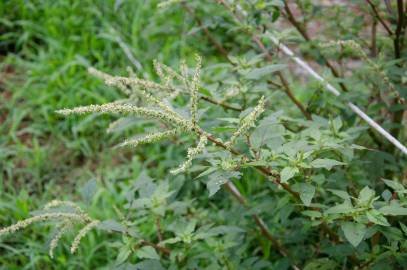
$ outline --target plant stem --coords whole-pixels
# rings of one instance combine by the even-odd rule
[[[372,0],[366,0],[367,4],[368,3],[372,10],[374,15],[382,25],[390,36],[394,35],[393,34],[393,32],[384,20],[380,15],[376,7],[371,1]]]
[[[155,220],[155,222],[157,230],[157,235],[159,242],[162,242],[164,240],[161,228],[160,219],[160,218],[158,215]]]
[[[400,59],[403,47],[405,25],[404,22],[404,17],[405,15],[403,5],[403,0],[397,0],[397,7],[398,15],[397,26],[395,34],[394,41],[395,59]],[[401,124],[403,119],[404,109],[398,109],[393,115],[393,122],[397,125],[389,131],[397,139],[401,130]],[[400,100],[396,97],[394,100],[394,104],[400,104]],[[394,151],[396,147],[392,147]],[[399,64],[400,67],[403,64]]]

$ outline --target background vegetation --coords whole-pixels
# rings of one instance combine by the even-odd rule
[[[52,260],[48,254],[48,245],[55,233],[52,226],[36,225],[0,240],[0,269],[181,269],[395,269],[407,267],[405,205],[406,157],[350,111],[345,105],[347,101],[355,102],[405,145],[405,104],[399,101],[407,97],[406,48],[407,3],[402,1],[241,1],[241,11],[232,3],[222,5],[221,1],[188,1],[159,6],[157,1],[89,1],[33,1],[14,0],[0,2],[0,228],[30,216],[30,212],[55,199],[75,201],[92,217],[110,221],[104,230],[91,231],[83,240],[76,255],[68,252],[73,232],[60,243]],[[167,141],[131,148],[114,148],[124,138],[151,130],[151,122],[141,119],[126,118],[109,133],[105,131],[116,116],[94,114],[64,118],[54,112],[59,109],[92,104],[101,104],[124,98],[118,90],[89,75],[86,68],[92,66],[114,75],[127,75],[126,67],[130,65],[140,78],[159,80],[152,65],[155,59],[177,70],[182,58],[193,67],[195,52],[203,56],[201,95],[231,105],[232,109],[200,100],[203,127],[226,140],[250,107],[255,107],[262,94],[267,98],[266,111],[251,134],[252,148],[241,139],[237,147],[250,156],[250,161],[244,162],[223,151],[210,151],[185,174],[171,176],[168,172],[186,158],[186,145],[195,144],[190,136],[180,136]],[[267,37],[266,30],[272,31],[304,57],[344,93],[338,98],[325,92],[319,83],[309,79],[274,47]],[[249,202],[245,207],[222,189],[212,196],[220,185],[211,186],[208,181],[231,179]],[[267,167],[294,190],[298,198],[273,183],[273,177],[256,172],[259,166]],[[256,225],[253,215],[261,216],[276,241],[271,241]],[[328,48],[320,44],[338,40],[353,40],[359,44],[365,54],[346,44],[336,44]],[[173,239],[162,248],[145,243],[158,243],[161,239]],[[392,200],[400,208],[371,212],[379,207],[394,206]],[[179,107],[188,106],[185,98],[174,101]],[[121,235],[111,231],[122,232],[124,225],[132,230]],[[133,206],[133,201],[142,198],[148,200]],[[347,206],[345,210],[331,209],[337,205]],[[215,174],[220,166],[223,174]],[[239,14],[249,14],[239,20]],[[207,174],[197,179],[204,170]],[[323,223],[327,230],[320,230]]]

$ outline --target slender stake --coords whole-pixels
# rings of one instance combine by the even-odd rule
[[[340,96],[340,92],[333,86],[322,77],[305,62],[294,54],[293,51],[279,41],[275,36],[270,33],[267,33],[270,39],[282,52],[288,56],[300,66],[308,73],[313,77],[319,81],[325,86],[327,90],[336,96]],[[389,141],[406,155],[407,155],[407,148],[399,141],[383,128],[378,124],[358,107],[354,104],[350,102],[346,103],[351,109],[354,112]]]

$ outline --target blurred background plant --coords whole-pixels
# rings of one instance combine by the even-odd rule
[[[404,184],[407,180],[406,157],[345,107],[347,100],[356,103],[404,144],[406,130],[403,98],[407,99],[406,48],[407,3],[403,1],[279,1],[144,1],[140,0],[78,1],[34,1],[12,0],[0,2],[0,228],[26,218],[55,198],[77,202],[93,218],[101,220],[101,224],[83,238],[76,255],[69,252],[74,233],[69,233],[60,241],[52,259],[48,256],[49,245],[55,234],[54,227],[35,225],[10,236],[2,236],[0,243],[0,269],[294,269],[402,269],[407,266],[405,239],[406,207]],[[167,141],[130,148],[114,147],[125,138],[152,131],[152,121],[139,118],[90,114],[77,117],[61,118],[55,110],[91,104],[102,104],[125,98],[120,91],[89,75],[86,70],[91,66],[114,75],[129,76],[127,66],[139,78],[156,81],[161,78],[154,70],[154,59],[177,70],[182,59],[193,67],[195,52],[203,56],[198,116],[201,120],[201,127],[223,142],[230,138],[262,96],[266,98],[265,112],[253,128],[236,142],[236,148],[246,156],[233,156],[227,149],[221,150],[211,144],[185,174],[170,176],[169,171],[185,161],[186,148],[181,146],[194,143],[190,135],[176,136]],[[304,72],[285,58],[269,40],[269,31],[279,37],[343,92],[341,99],[326,93],[321,84],[306,77]],[[177,97],[173,101],[181,115],[190,106],[187,98]],[[235,201],[226,192],[230,178],[242,196]],[[265,223],[274,240],[257,227]],[[142,105],[144,100],[135,99],[133,104]]]

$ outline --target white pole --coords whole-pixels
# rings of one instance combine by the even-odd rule
[[[317,73],[304,61],[295,55],[293,51],[283,44],[274,36],[268,32],[267,35],[276,46],[288,56],[292,58],[295,62],[303,68],[313,77],[322,83],[326,88],[330,92],[336,96],[340,96],[340,92],[333,86]],[[385,137],[389,141],[399,149],[407,156],[407,148],[399,141],[384,129],[365,113],[361,109],[352,103],[350,102],[346,104],[351,108],[351,110],[354,112],[365,121],[373,128]]]

